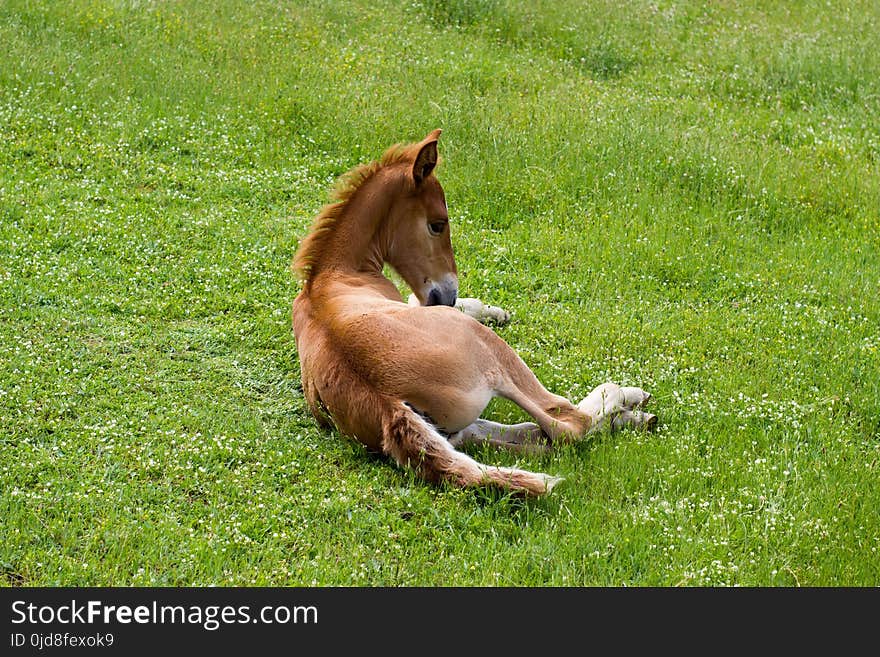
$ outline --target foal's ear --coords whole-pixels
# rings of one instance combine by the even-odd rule
[[[438,161],[438,155],[437,142],[441,131],[438,129],[433,131],[421,142],[419,151],[414,162],[412,172],[413,178],[417,186],[421,184],[431,173],[435,167]]]

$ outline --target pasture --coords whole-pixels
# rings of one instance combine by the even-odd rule
[[[421,0],[269,1],[6,0],[0,4],[0,526],[0,584],[23,585],[877,586],[880,580],[880,53],[880,7],[876,2],[788,2]],[[289,309],[299,285],[288,264],[337,177],[397,142],[414,141],[441,127],[439,178],[446,191],[462,293],[511,310],[511,324],[497,329],[550,390],[576,401],[607,379],[649,390],[657,431],[604,434],[540,457],[477,449],[479,460],[564,476],[549,497],[533,501],[491,492],[431,486],[344,438],[318,429],[304,404]],[[525,420],[518,407],[495,401],[484,416],[505,423]]]

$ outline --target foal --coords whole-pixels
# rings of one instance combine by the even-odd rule
[[[603,426],[653,426],[657,418],[638,409],[651,397],[639,388],[623,388],[611,383],[601,385],[577,405],[547,391],[516,353],[492,330],[456,308],[458,281],[444,193],[433,172],[438,160],[437,143],[441,130],[434,130],[418,143],[390,148],[377,162],[355,168],[343,178],[332,203],[323,208],[296,253],[292,266],[304,283],[293,304],[292,315],[305,399],[320,424],[356,438],[369,449],[383,452],[431,482],[447,481],[462,486],[491,485],[535,495],[547,494],[560,479],[541,473],[481,464],[454,447],[483,442],[526,451],[549,449],[554,443],[576,440]],[[494,395],[510,399],[534,417],[535,423],[504,425],[480,419],[480,415]],[[387,261],[412,289],[420,305],[407,304],[382,269]],[[464,306],[483,307],[478,301]]]

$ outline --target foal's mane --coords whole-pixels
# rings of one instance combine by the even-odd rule
[[[413,158],[411,150],[404,144],[396,144],[387,149],[380,159],[357,166],[340,176],[331,194],[331,202],[324,206],[314,220],[309,232],[301,242],[292,262],[291,268],[299,277],[307,288],[311,281],[322,254],[329,240],[345,214],[345,211],[354,194],[380,171],[385,168]]]

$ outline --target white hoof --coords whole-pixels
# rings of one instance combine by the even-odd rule
[[[620,411],[623,407],[624,397],[620,386],[609,382],[596,387],[593,391],[578,404],[578,409],[597,420]]]
[[[511,316],[509,312],[499,307],[489,305],[484,303],[478,299],[472,298],[459,298],[456,303],[456,307],[465,314],[484,324],[493,324],[502,325],[509,322]]]
[[[621,391],[624,397],[623,406],[629,409],[634,409],[642,407],[651,399],[651,394],[637,387],[622,387]]]
[[[639,428],[647,430],[651,430],[655,428],[658,420],[656,415],[637,410],[623,410],[612,419],[612,429],[617,430],[628,427]]]

